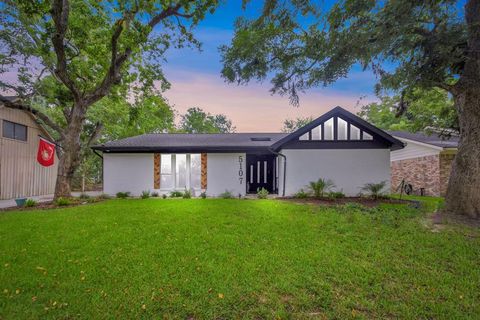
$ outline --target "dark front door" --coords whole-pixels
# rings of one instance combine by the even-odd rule
[[[247,193],[256,193],[259,189],[264,188],[270,192],[268,193],[272,193],[276,192],[275,183],[275,156],[271,155],[247,155]]]

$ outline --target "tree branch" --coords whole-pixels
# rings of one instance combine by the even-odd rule
[[[111,39],[111,43],[112,55],[110,65],[107,73],[101,83],[85,98],[86,104],[88,106],[96,102],[106,95],[107,95],[113,85],[118,83],[121,78],[120,71],[122,66],[132,53],[132,48],[127,46],[121,54],[117,52],[119,39],[124,29],[123,26],[124,22],[130,22],[136,14],[136,11],[129,11],[124,14],[122,18],[117,21]],[[150,32],[159,23],[170,16],[176,15],[189,18],[190,15],[179,13],[178,11],[182,6],[182,4],[176,4],[175,6],[166,8],[150,20],[147,24],[150,28]]]
[[[57,59],[56,67],[54,73],[65,85],[72,93],[76,101],[79,100],[80,93],[73,80],[69,77],[67,69],[67,59],[65,51],[65,35],[67,30],[68,24],[69,11],[70,9],[68,0],[53,0],[51,12],[56,31],[52,37],[52,42]]]
[[[26,105],[19,102],[13,101],[10,100],[5,97],[0,95],[0,103],[2,103],[5,107],[14,109],[21,110],[28,112],[32,114],[37,118],[39,119],[48,126],[60,134],[61,137],[64,137],[63,129],[46,115],[42,112],[38,110]]]
[[[103,129],[103,124],[99,122],[97,122],[95,126],[94,130],[90,136],[86,144],[86,146],[87,148],[91,146],[99,137],[101,132]]]

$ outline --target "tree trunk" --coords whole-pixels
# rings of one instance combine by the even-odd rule
[[[78,105],[73,108],[70,121],[67,128],[64,140],[62,141],[63,151],[59,158],[59,161],[57,177],[55,189],[54,199],[58,199],[60,197],[71,197],[71,184],[74,173],[78,168],[81,161],[80,157],[81,145],[80,140],[84,125],[86,108],[82,107],[82,105]]]
[[[472,88],[465,92],[455,96],[455,103],[458,111],[460,127],[460,140],[457,154],[453,163],[446,196],[446,212],[450,214],[467,216],[471,218],[480,219],[480,90],[477,88]]]
[[[466,59],[463,72],[452,93],[454,97],[460,125],[460,139],[458,151],[453,164],[446,195],[446,212],[450,214],[463,215],[480,220],[480,0],[469,0],[465,6],[465,17],[467,25],[468,39],[466,54]]]

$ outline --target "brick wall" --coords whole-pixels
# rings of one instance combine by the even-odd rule
[[[445,196],[448,184],[452,164],[455,157],[455,154],[440,154],[440,194],[441,196]]]
[[[391,184],[392,192],[396,192],[403,179],[408,183],[412,184],[415,193],[420,195],[420,188],[425,188],[425,194],[428,195],[436,196],[440,195],[441,189],[440,155],[431,155],[427,156],[401,160],[391,162]]]

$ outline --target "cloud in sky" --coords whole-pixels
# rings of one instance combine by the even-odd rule
[[[211,113],[222,113],[227,115],[233,122],[239,132],[277,132],[281,129],[284,119],[308,116],[317,117],[336,106],[341,106],[355,113],[360,109],[357,104],[362,94],[334,90],[332,89],[312,90],[300,96],[300,107],[293,107],[286,96],[271,95],[269,91],[269,83],[263,84],[253,83],[248,86],[238,86],[225,83],[220,77],[207,73],[203,73],[196,71],[181,71],[177,69],[169,77],[173,87],[164,94],[180,113],[184,113],[190,107],[199,107]],[[360,102],[364,103],[375,100],[373,96],[368,96]]]

